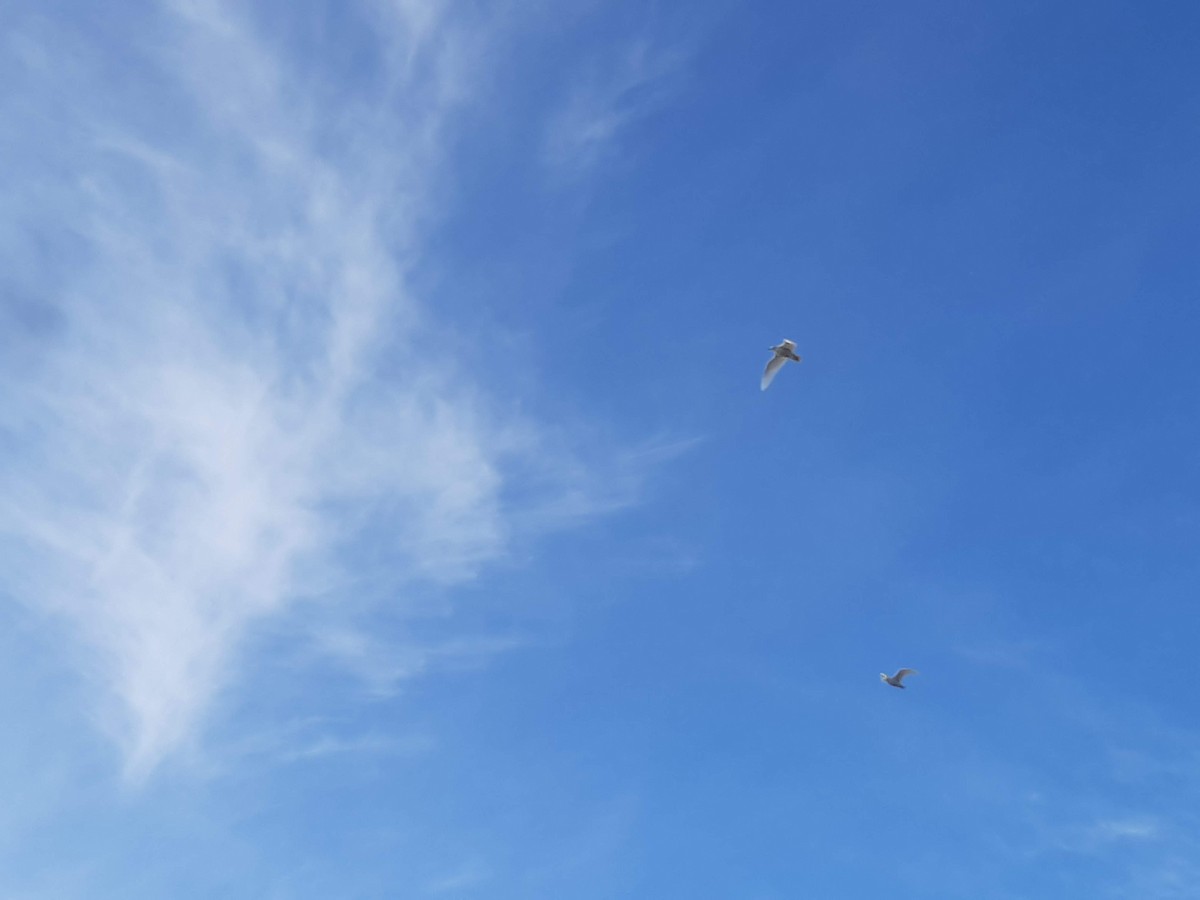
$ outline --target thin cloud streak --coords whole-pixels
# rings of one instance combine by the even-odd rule
[[[556,177],[575,180],[585,177],[595,168],[618,152],[622,135],[630,126],[663,105],[671,93],[685,57],[680,51],[662,49],[643,38],[626,44],[621,53],[602,65],[596,65],[577,80],[565,102],[549,122],[543,142],[543,161]]]
[[[464,892],[473,893],[487,884],[493,877],[488,867],[478,860],[474,860],[467,863],[457,870],[429,881],[424,888],[424,893],[439,896],[449,894],[460,895]]]

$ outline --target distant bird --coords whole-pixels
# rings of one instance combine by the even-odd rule
[[[761,390],[765,391],[781,367],[789,360],[799,363],[803,359],[795,353],[796,345],[794,341],[784,339],[780,344],[769,348],[774,354],[767,364],[761,379]]]
[[[904,678],[910,675],[919,674],[916,670],[909,668],[901,668],[896,674],[890,677],[884,673],[880,673],[880,680],[896,688],[905,689],[905,685],[902,682]]]

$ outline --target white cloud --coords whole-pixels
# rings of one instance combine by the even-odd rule
[[[643,38],[626,44],[618,55],[588,68],[575,82],[564,104],[549,122],[543,145],[543,159],[556,175],[571,178],[581,177],[618,151],[622,133],[631,125],[659,108],[672,91],[684,57],[680,51],[663,49]]]
[[[464,864],[456,870],[433,879],[424,886],[424,893],[435,895],[473,893],[491,880],[491,872],[481,861],[473,860]]]
[[[1131,841],[1153,840],[1160,835],[1160,824],[1150,817],[1137,817],[1135,818],[1124,818],[1102,819],[1092,824],[1087,830],[1089,836],[1096,842],[1103,843],[1118,841]]]
[[[323,87],[228,5],[179,1],[157,19],[130,24],[121,45],[105,49],[40,19],[20,34],[21,61],[41,103],[7,109],[14,129],[25,127],[8,211],[45,238],[45,259],[23,254],[20,235],[0,234],[14,277],[52,325],[39,330],[7,307],[20,346],[1,371],[9,401],[0,424],[6,450],[0,523],[8,558],[5,587],[23,602],[61,615],[91,651],[91,667],[116,702],[103,721],[124,747],[128,775],[140,777],[192,740],[216,697],[233,683],[239,649],[254,624],[369,583],[370,603],[394,603],[398,589],[417,581],[445,585],[472,578],[524,532],[555,523],[558,496],[578,515],[616,505],[532,422],[506,416],[444,352],[436,316],[408,287],[422,229],[434,212],[442,137],[470,80],[460,50],[467,37],[439,5],[398,3],[375,8],[382,71],[360,74],[365,103]],[[53,43],[86,48],[62,69],[40,65]],[[521,488],[522,471],[557,471],[554,483]],[[371,656],[342,635],[340,648],[369,668]],[[409,669],[384,673],[394,681],[424,667],[418,658]],[[379,85],[391,115],[378,115]],[[516,508],[510,496],[536,497]]]
[[[428,752],[434,745],[430,739],[401,739],[371,734],[354,737],[340,737],[332,735],[325,735],[303,745],[287,749],[281,753],[281,758],[288,762],[309,761],[350,754],[357,755],[414,755]]]
[[[1170,831],[1159,818],[1143,815],[1117,815],[1101,816],[1085,824],[1060,824],[1051,828],[1048,833],[1052,836],[1048,846],[1060,851],[1083,854],[1110,854],[1119,846],[1147,845],[1169,837]]]

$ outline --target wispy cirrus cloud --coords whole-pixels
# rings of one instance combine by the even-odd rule
[[[571,180],[582,178],[607,159],[618,153],[623,133],[633,124],[661,107],[674,91],[687,56],[681,49],[662,47],[644,37],[625,44],[617,54],[586,67],[576,79],[559,110],[550,120],[543,140],[543,160],[555,177]]]
[[[1102,843],[1129,840],[1136,841],[1155,840],[1161,833],[1161,824],[1152,817],[1104,818],[1092,824],[1088,829],[1088,834],[1094,841]]]
[[[437,896],[458,895],[480,891],[492,877],[490,870],[479,860],[471,860],[452,872],[442,875],[431,880],[424,886],[424,893]]]
[[[578,517],[622,503],[536,421],[507,414],[453,359],[426,349],[445,345],[436,313],[410,287],[424,228],[435,219],[445,137],[476,74],[463,64],[476,37],[447,5],[395,3],[358,9],[373,63],[353,72],[356,91],[335,91],[278,39],[268,41],[238,5],[179,1],[98,40],[48,19],[29,17],[8,38],[29,93],[5,102],[16,139],[6,185],[9,218],[24,227],[0,236],[9,265],[3,431],[4,474],[0,520],[9,593],[68,622],[90,654],[90,666],[112,701],[102,721],[123,746],[128,775],[140,778],[193,739],[217,696],[236,682],[240,648],[257,622],[340,601],[364,584],[352,612],[402,603],[407,584],[450,585],[472,578],[524,534],[563,524],[556,510],[565,501]],[[350,666],[373,666],[351,616],[334,642]],[[50,65],[54,45],[78,49],[70,65]],[[419,663],[386,673],[394,682],[424,668]],[[530,471],[558,473],[529,484]]]

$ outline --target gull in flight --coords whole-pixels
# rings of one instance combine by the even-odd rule
[[[909,668],[902,668],[893,675],[889,677],[886,673],[880,673],[880,680],[894,687],[903,689],[906,687],[902,682],[904,678],[910,675],[919,674],[916,670]]]
[[[796,362],[801,362],[801,357],[795,353],[795,341],[785,339],[779,344],[769,348],[774,354],[767,364],[761,379],[761,390],[765,391],[772,381],[779,370],[789,360]]]

